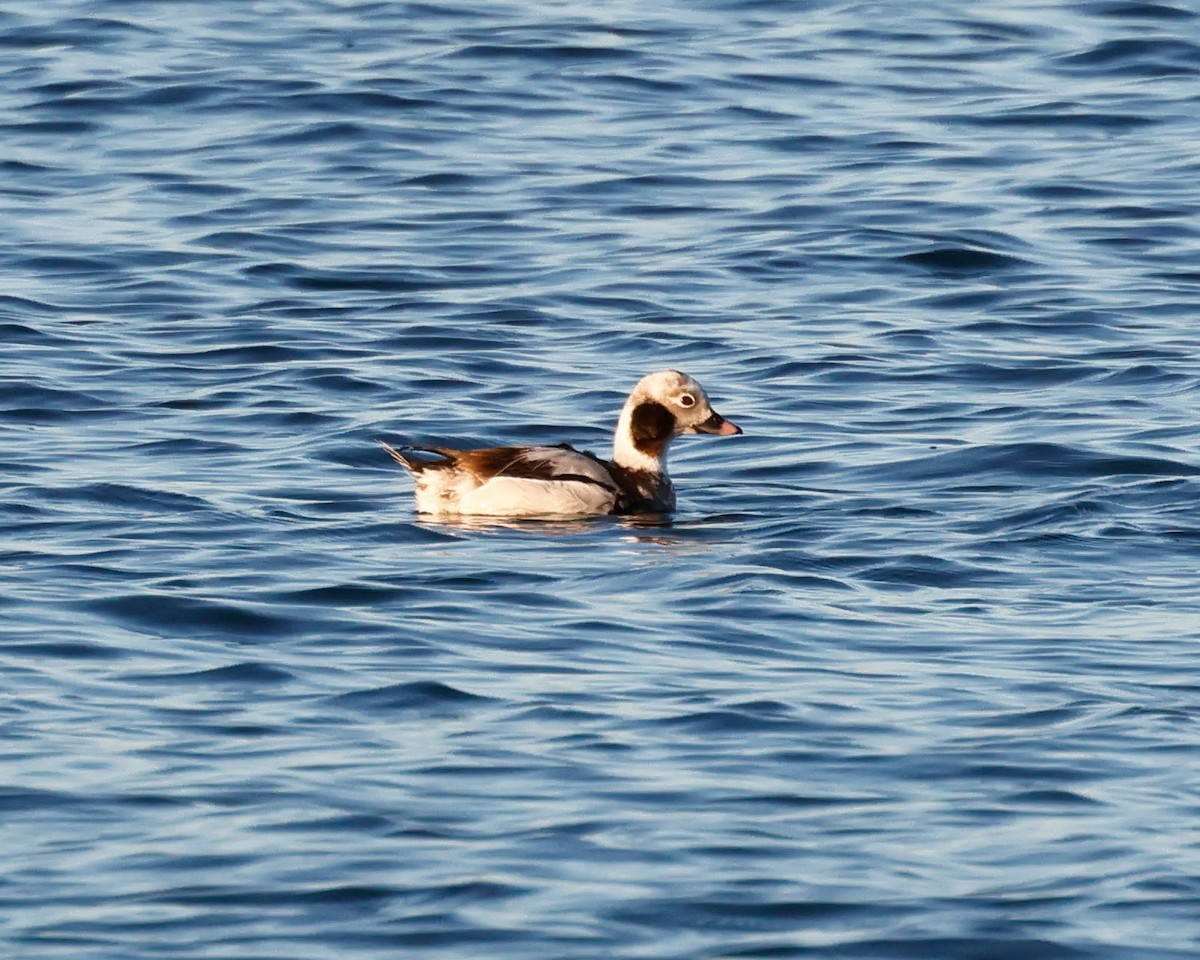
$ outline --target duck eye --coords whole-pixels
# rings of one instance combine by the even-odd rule
[[[694,406],[696,402],[695,397],[688,393],[684,393],[678,398],[678,402],[682,407],[687,408]]]

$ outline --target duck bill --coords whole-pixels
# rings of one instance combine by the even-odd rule
[[[739,435],[743,433],[742,429],[733,423],[715,412],[707,420],[695,426],[696,432],[707,434],[724,436]]]

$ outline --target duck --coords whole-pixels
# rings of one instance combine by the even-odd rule
[[[607,515],[668,514],[676,508],[676,493],[665,466],[668,449],[675,437],[686,434],[739,435],[743,430],[714,410],[704,389],[694,378],[677,370],[663,370],[646,375],[636,384],[622,407],[615,428],[611,461],[565,443],[553,446],[505,446],[466,450],[437,446],[404,445],[400,450],[380,440],[384,450],[413,476],[417,513],[437,517],[471,517],[567,519]]]

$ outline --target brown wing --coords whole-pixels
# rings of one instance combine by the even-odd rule
[[[593,484],[615,491],[617,485],[607,467],[595,458],[564,444],[553,447],[499,447],[464,452],[456,459],[456,466],[469,470],[483,481],[500,476],[521,479],[575,481]]]

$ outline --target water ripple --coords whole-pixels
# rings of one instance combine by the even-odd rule
[[[683,8],[340,2],[244,5],[12,0],[0,14],[4,68],[0,323],[4,784],[3,955],[80,960],[196,955],[589,958],[1016,956],[1181,960],[1198,952],[1195,792],[1198,488],[1195,93],[1200,17],[1181,3],[1116,0],[995,8],[726,0]],[[605,454],[625,391],[645,372],[670,366],[693,372],[746,436],[680,438],[671,455],[681,506],[674,518],[436,524],[412,514],[410,485],[375,443],[573,443]]]

